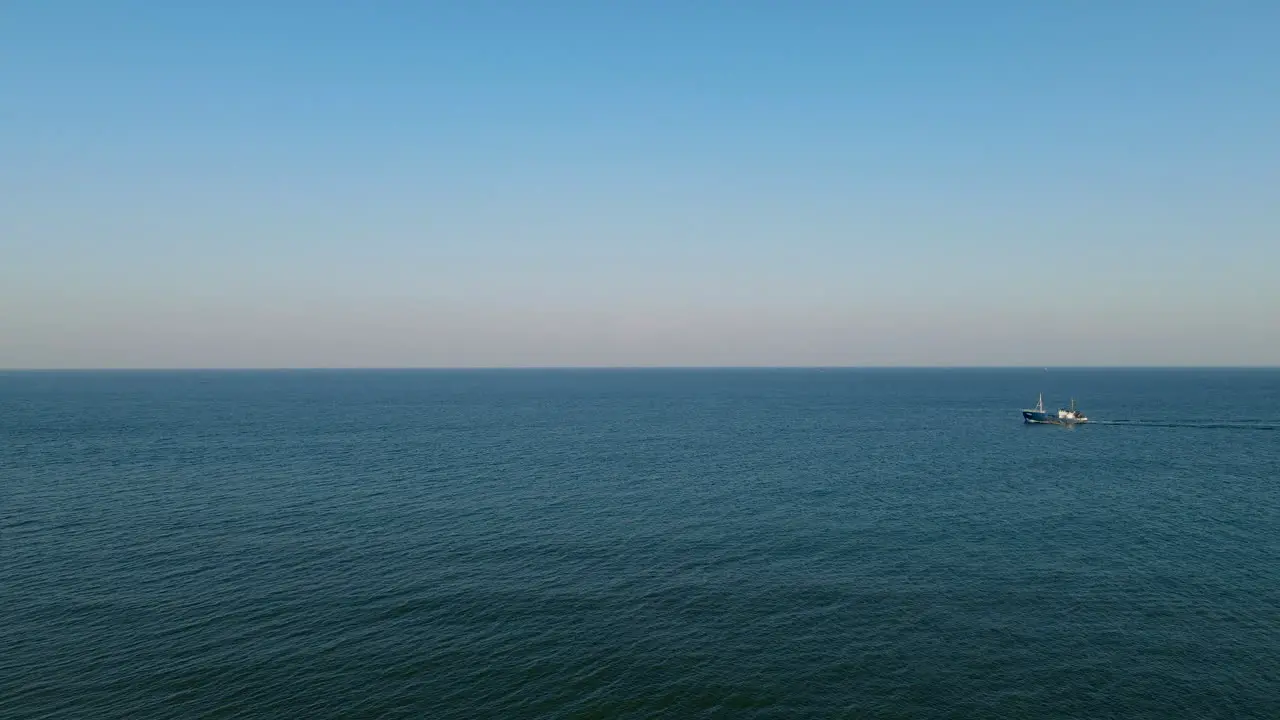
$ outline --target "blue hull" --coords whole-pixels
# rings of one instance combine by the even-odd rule
[[[1036,423],[1066,425],[1082,424],[1085,420],[1067,419],[1059,418],[1056,413],[1050,413],[1025,410],[1022,412],[1025,423]]]

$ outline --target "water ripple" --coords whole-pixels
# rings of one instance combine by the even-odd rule
[[[1078,373],[1072,393],[1095,397],[1090,413],[1111,419],[1072,433],[1022,427],[1015,403],[1045,378],[1010,371],[938,373],[729,371],[629,373],[279,373],[0,375],[0,644],[0,718],[768,717],[1280,717],[1280,488],[1280,447],[1263,431],[1280,427],[1280,373]],[[921,409],[954,412],[965,421],[943,427],[921,421]]]

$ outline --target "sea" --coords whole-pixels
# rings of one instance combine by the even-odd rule
[[[718,369],[0,372],[0,718],[1160,718],[1280,718],[1280,369]],[[1075,401],[1092,422],[1076,427],[1026,425],[1019,414],[1042,394],[1050,409]]]

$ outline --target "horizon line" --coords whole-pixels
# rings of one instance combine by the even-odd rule
[[[484,365],[462,366],[209,366],[63,367],[0,367],[0,373],[153,372],[337,372],[360,371],[439,371],[450,372],[473,371],[578,371],[586,370],[635,371],[692,370],[1038,370],[1280,370],[1280,364],[1268,365],[1098,365],[820,365]]]

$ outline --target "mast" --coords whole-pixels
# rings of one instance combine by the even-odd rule
[[[1044,412],[1043,402],[1043,398],[1042,393],[1040,393],[1037,404],[1036,408],[1037,412]]]

